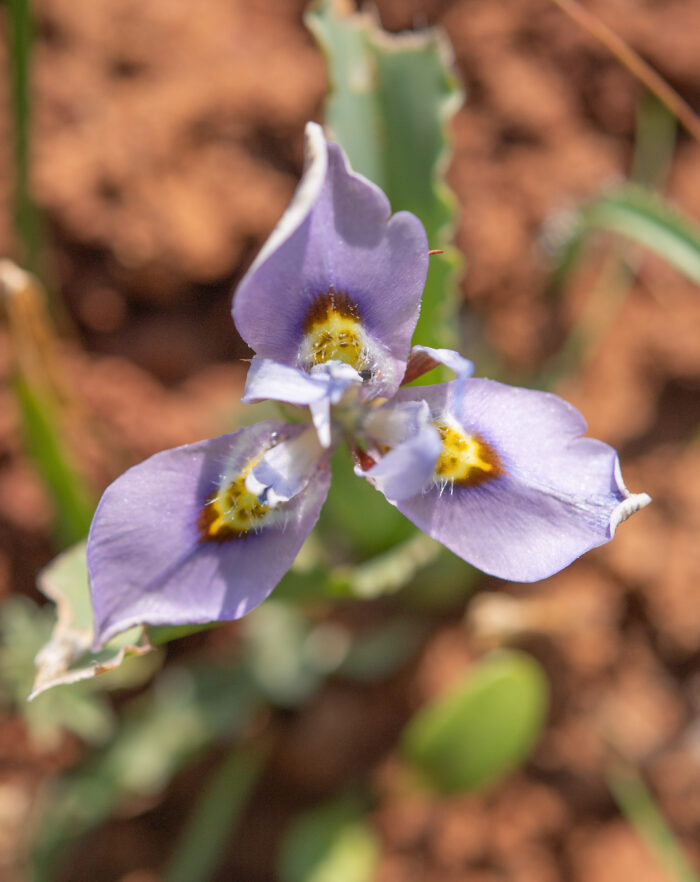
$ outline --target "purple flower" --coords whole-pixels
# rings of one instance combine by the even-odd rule
[[[428,246],[424,227],[414,215],[404,211],[392,215],[386,195],[371,182],[350,170],[345,155],[337,145],[326,141],[319,125],[307,125],[306,170],[292,202],[237,289],[232,313],[239,333],[259,357],[306,371],[333,360],[350,365],[362,376],[372,395],[393,395],[402,380],[428,268]]]
[[[582,437],[586,424],[575,409],[554,395],[471,378],[472,364],[453,351],[410,346],[427,271],[428,247],[422,224],[408,212],[392,215],[384,193],[350,169],[339,146],[327,142],[317,124],[307,125],[307,168],[292,202],[238,288],[232,314],[243,337],[255,351],[243,400],[273,399],[308,408],[310,422],[298,425],[267,422],[215,439],[159,453],[125,473],[107,489],[97,509],[87,544],[97,646],[135,624],[192,624],[239,618],[264,600],[286,572],[316,522],[329,487],[329,452],[345,438],[357,456],[356,472],[369,480],[416,525],[480,569],[503,578],[529,582],[551,575],[588,550],[609,541],[619,523],[650,501],[646,494],[631,495],[623,484],[615,451],[604,443]],[[398,388],[440,362],[456,373],[456,380],[432,387]]]
[[[251,468],[266,452],[283,450],[286,444],[298,446],[313,435],[307,428],[275,422],[264,422],[232,434],[159,453],[129,470],[106,489],[97,509],[90,532],[87,555],[95,622],[96,646],[135,624],[194,624],[238,618],[263,601],[291,565],[302,544],[316,522],[331,481],[327,458],[315,458],[308,468],[296,471],[296,493],[287,503],[274,506],[262,502],[245,485]]]

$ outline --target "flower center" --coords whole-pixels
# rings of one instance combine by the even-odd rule
[[[467,435],[461,429],[443,422],[433,422],[442,439],[443,447],[435,467],[434,476],[435,482],[442,485],[449,483],[471,486],[477,486],[502,474],[504,470],[499,457],[495,450],[483,439],[477,435]]]
[[[366,335],[363,329],[358,308],[345,292],[337,292],[332,287],[327,293],[317,296],[308,311],[303,326],[303,339],[300,352],[301,361],[306,369],[333,360],[337,360],[349,365],[359,372],[366,369],[370,366]]]
[[[270,506],[259,502],[258,498],[246,488],[245,482],[250,471],[260,460],[256,459],[250,461],[238,475],[229,483],[220,488],[208,498],[199,515],[198,522],[200,541],[221,543],[231,539],[239,538],[268,524],[277,514]]]

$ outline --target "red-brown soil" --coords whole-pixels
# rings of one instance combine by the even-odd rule
[[[694,862],[700,867],[700,755],[698,748],[700,613],[700,295],[690,283],[656,259],[644,256],[637,281],[578,371],[556,389],[584,412],[593,435],[619,447],[628,487],[650,492],[655,503],[620,529],[615,541],[545,583],[526,588],[484,579],[483,588],[535,607],[536,624],[509,638],[541,659],[552,681],[553,703],[548,729],[528,766],[486,794],[442,798],[412,792],[393,744],[411,710],[446,687],[493,642],[475,606],[465,629],[457,613],[437,622],[418,659],[389,683],[366,688],[331,682],[308,706],[279,722],[284,736],[217,879],[273,880],[274,850],[291,814],[359,778],[369,781],[375,798],[372,820],[384,846],[377,882],[664,882],[665,876],[616,809],[603,777],[612,755],[637,763]],[[229,321],[230,292],[284,208],[301,170],[303,124],[320,116],[326,83],[323,59],[302,24],[303,0],[149,0],[37,0],[32,183],[50,233],[50,265],[74,328],[62,351],[62,369],[103,445],[86,445],[85,468],[100,487],[128,465],[160,449],[215,434],[229,424],[241,393],[246,351]],[[629,173],[640,87],[634,78],[547,0],[387,0],[378,4],[387,29],[442,24],[450,37],[469,99],[453,123],[454,157],[449,176],[461,207],[457,242],[469,263],[463,286],[466,324],[482,332],[513,374],[525,377],[540,368],[579,314],[606,261],[606,244],[558,299],[547,295],[548,266],[540,239],[543,223]],[[14,591],[33,595],[36,570],[50,559],[50,503],[22,450],[9,382],[12,364],[7,334],[0,328],[0,598]],[[196,768],[182,773],[156,806],[103,826],[80,845],[58,879],[155,882],[201,779]],[[592,7],[694,105],[700,107],[700,8],[694,0],[594,0]],[[11,880],[16,840],[43,779],[75,761],[82,748],[71,741],[47,757],[31,746],[18,717],[0,723],[0,870]],[[667,192],[685,210],[700,219],[700,146],[680,131]],[[0,127],[0,254],[15,253],[10,220],[11,124],[5,110]],[[1,81],[0,102],[7,109],[7,84]]]

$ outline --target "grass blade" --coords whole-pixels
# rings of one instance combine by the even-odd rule
[[[700,882],[700,877],[693,869],[686,858],[674,834],[663,817],[651,793],[638,772],[631,767],[616,766],[608,775],[608,784],[618,807],[655,856],[674,882]]]
[[[211,879],[264,766],[266,751],[234,749],[215,770],[188,820],[163,877],[164,882],[207,882]]]

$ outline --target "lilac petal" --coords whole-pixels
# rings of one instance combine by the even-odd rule
[[[238,287],[232,313],[239,332],[257,354],[293,366],[301,366],[304,325],[317,298],[334,292],[347,297],[357,310],[374,366],[367,390],[375,394],[390,394],[398,385],[403,373],[428,268],[428,248],[425,232],[418,218],[405,211],[391,216],[389,202],[380,189],[360,175],[352,172],[340,147],[327,142],[320,127],[310,122],[307,127],[307,166],[301,182],[287,211]]]
[[[331,361],[324,364],[314,366],[309,373],[311,377],[325,386],[327,392],[325,397],[309,404],[312,419],[321,445],[326,448],[331,447],[331,405],[339,403],[351,387],[358,389],[362,384],[362,377],[349,365],[335,361]]]
[[[416,436],[404,442],[390,451],[374,466],[366,472],[356,467],[356,473],[367,478],[392,501],[404,500],[421,493],[426,487],[430,487],[436,463],[442,449],[442,442],[436,429],[429,425],[425,425]]]
[[[266,399],[280,401],[300,406],[309,406],[319,439],[324,447],[329,447],[331,440],[330,405],[338,403],[350,386],[362,384],[362,380],[358,373],[349,365],[338,362],[330,362],[316,366],[308,373],[299,369],[278,363],[270,359],[254,358],[249,369],[243,401],[249,403]]]
[[[447,420],[461,426],[466,434],[480,437],[496,454],[500,463],[499,474],[473,485],[435,486],[426,492],[398,502],[398,508],[419,527],[475,566],[493,575],[517,581],[535,581],[553,574],[587,551],[610,540],[619,522],[651,501],[646,494],[630,495],[622,482],[616,451],[598,440],[580,437],[587,427],[581,415],[569,404],[552,394],[511,387],[483,379],[465,380],[462,396],[453,396],[457,383],[399,391],[398,400],[426,399],[436,422]]]
[[[332,438],[332,431],[330,402],[328,398],[325,398],[310,405],[310,411],[313,424],[319,441],[322,446],[327,449],[331,446]]]
[[[89,534],[87,554],[95,622],[95,646],[99,646],[115,635],[137,624],[165,625],[198,624],[239,618],[264,600],[291,565],[302,544],[316,522],[329,486],[330,471],[324,459],[303,491],[274,511],[274,518],[253,531],[231,538],[203,539],[200,524],[209,499],[252,461],[260,457],[272,444],[295,437],[304,429],[277,422],[265,422],[215,439],[164,451],[127,471],[104,491]]]
[[[305,406],[324,397],[327,391],[325,384],[317,379],[312,378],[310,374],[297,368],[281,364],[271,359],[256,357],[251,362],[246,379],[246,384],[242,402],[253,403],[265,400],[282,401],[301,406]]]
[[[273,507],[290,500],[302,492],[315,474],[319,462],[324,454],[315,431],[309,428],[289,440],[280,443],[271,448],[251,471],[246,480],[246,488],[264,503]]]
[[[357,372],[350,365],[334,362],[314,367],[310,373],[264,358],[253,358],[247,376],[245,392],[242,401],[248,403],[264,400],[277,400],[300,406],[307,406],[326,398],[330,399],[332,404],[338,402],[349,385],[362,382]]]
[[[381,407],[367,409],[359,429],[359,433],[364,441],[371,447],[379,446],[393,448],[418,434],[423,427],[430,423],[430,412],[427,403],[423,401],[411,401],[396,403],[392,400]]]

